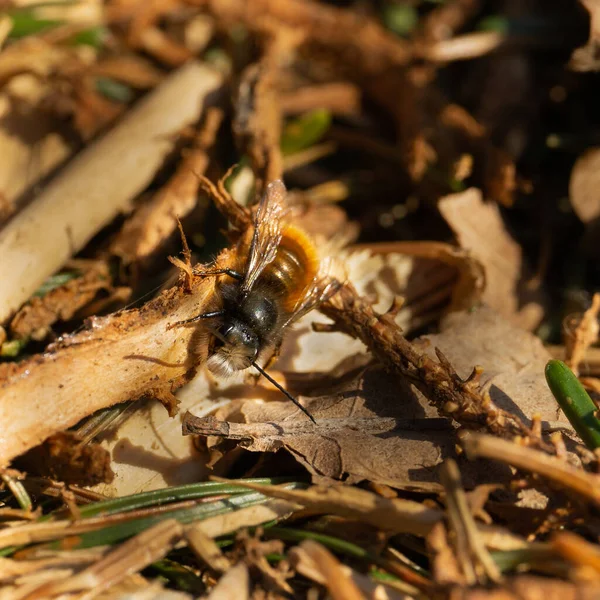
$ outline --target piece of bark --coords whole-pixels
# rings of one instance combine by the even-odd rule
[[[12,459],[43,441],[53,434],[73,426],[83,418],[102,408],[144,396],[154,396],[164,402],[175,401],[173,392],[191,378],[199,364],[203,362],[207,349],[202,329],[185,327],[167,328],[170,324],[196,316],[209,304],[214,292],[215,279],[197,277],[188,285],[180,284],[166,291],[139,310],[124,311],[102,318],[91,318],[88,330],[69,337],[43,354],[17,364],[0,365],[0,465],[4,466]]]
[[[541,290],[526,290],[527,269],[521,247],[506,230],[498,206],[492,203],[484,203],[480,190],[471,188],[463,192],[443,197],[438,204],[440,212],[457,237],[460,246],[484,266],[486,278],[486,287],[483,293],[483,301],[512,322],[528,330],[534,329],[540,322],[544,313],[543,305],[544,297]]]
[[[126,118],[99,140],[83,151],[48,186],[29,206],[16,216],[0,234],[1,277],[3,284],[0,288],[0,322],[10,316],[37,288],[50,275],[58,269],[119,213],[129,210],[132,199],[147,186],[176,142],[178,132],[198,119],[208,98],[221,85],[221,75],[197,62],[190,62],[172,75],[128,113]]]

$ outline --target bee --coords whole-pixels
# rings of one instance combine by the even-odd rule
[[[314,422],[314,418],[306,409],[259,366],[258,361],[266,356],[272,359],[276,354],[287,327],[334,294],[342,284],[330,274],[333,262],[328,259],[320,260],[314,243],[302,229],[289,221],[285,203],[286,189],[281,179],[268,185],[258,204],[252,226],[239,240],[233,250],[229,266],[198,272],[203,276],[220,276],[216,288],[217,308],[177,324],[210,321],[206,326],[214,337],[207,363],[209,370],[218,376],[228,376],[235,372],[253,367],[274,385]]]

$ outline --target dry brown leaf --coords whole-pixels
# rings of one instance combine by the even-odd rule
[[[410,387],[378,368],[370,368],[356,378],[327,391],[324,395],[310,398],[300,396],[300,400],[317,419],[316,425],[304,418],[296,407],[288,401],[277,401],[259,404],[254,401],[237,400],[219,410],[219,420],[212,417],[197,420],[186,418],[183,423],[188,433],[216,436],[224,440],[237,440],[241,447],[254,452],[274,452],[284,448],[310,472],[317,481],[321,478],[342,480],[349,484],[367,480],[402,488],[410,482],[429,482],[437,480],[435,467],[443,458],[453,455],[456,442],[453,429],[445,419],[435,418],[436,414],[424,401],[419,403]],[[241,417],[242,423],[234,422]]]
[[[490,396],[497,406],[518,416],[528,424],[535,414],[554,427],[559,427],[571,435],[575,435],[568,421],[559,409],[554,398],[547,385],[544,374],[545,365],[551,357],[537,337],[514,326],[490,308],[482,307],[473,311],[450,314],[441,323],[441,333],[422,337],[422,342],[427,345],[427,353],[434,357],[434,348],[440,349],[461,377],[467,377],[476,365],[482,366],[483,371],[480,381],[483,386],[489,386]]]
[[[543,315],[543,296],[538,290],[531,290],[527,295],[526,284],[527,273],[521,247],[507,232],[497,205],[484,202],[480,190],[472,187],[466,191],[448,196],[440,200],[439,205],[440,212],[454,232],[461,247],[466,250],[483,265],[486,275],[486,287],[482,300],[511,321],[528,330],[534,329],[540,322]]]

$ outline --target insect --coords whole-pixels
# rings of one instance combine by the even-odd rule
[[[286,188],[280,179],[269,184],[257,207],[252,227],[236,244],[230,266],[198,273],[203,276],[221,276],[216,288],[218,299],[216,309],[176,324],[184,324],[208,320],[207,328],[214,336],[212,350],[207,362],[208,369],[217,375],[226,376],[238,371],[253,367],[283,393],[314,422],[312,415],[292,396],[264,371],[257,361],[262,358],[275,356],[282,340],[285,329],[292,323],[330,297],[339,289],[340,283],[330,273],[332,260],[320,260],[314,243],[303,230],[286,220],[287,213],[285,204]]]

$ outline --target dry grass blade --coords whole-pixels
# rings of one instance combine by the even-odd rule
[[[407,596],[419,596],[419,590],[410,585],[403,582],[395,581],[390,583],[391,588],[397,586],[402,589],[397,591],[381,584],[375,582],[370,578],[344,565],[341,568],[345,575],[351,578],[355,585],[367,598],[371,598],[375,600],[407,600]],[[308,553],[303,545],[299,545],[290,549],[288,553],[289,558],[296,571],[301,575],[321,585],[325,586],[327,582],[323,572]]]
[[[81,600],[90,600],[102,592],[123,579],[130,574],[141,570],[150,564],[166,555],[181,538],[183,529],[181,525],[175,520],[165,520],[129,540],[110,552],[100,561],[63,581],[42,586],[28,595],[27,600],[39,599],[67,593],[83,592],[76,596]]]
[[[572,466],[562,459],[548,455],[542,452],[522,446],[516,443],[486,435],[476,434],[469,434],[463,437],[462,443],[469,458],[487,458],[499,461],[513,466],[521,470],[539,475],[557,487],[581,497],[595,505],[600,507],[600,477]]]
[[[365,598],[357,586],[346,573],[337,559],[325,548],[320,544],[311,540],[306,540],[300,544],[301,551],[303,550],[321,575],[325,586],[328,590],[333,600],[365,600]]]
[[[201,526],[194,524],[186,528],[184,532],[184,536],[190,548],[198,558],[216,572],[220,573],[224,573],[231,568],[231,564],[228,558],[224,556],[222,552],[213,539],[204,533]]]
[[[211,538],[214,538],[225,535],[246,527],[253,527],[270,521],[279,520],[290,516],[299,510],[298,502],[284,500],[272,500],[260,505],[243,508],[233,512],[215,516],[204,520],[196,525],[204,534]]]
[[[464,574],[469,584],[484,583],[486,578],[497,583],[501,578],[500,573],[488,552],[480,536],[475,522],[470,510],[465,492],[461,484],[459,471],[455,461],[449,459],[443,464],[441,472],[441,479],[446,491],[446,502],[448,510],[448,516],[456,544],[457,556],[459,560]]]
[[[554,551],[570,562],[576,567],[580,567],[584,566],[592,568],[596,572],[598,577],[600,574],[600,550],[596,544],[592,544],[576,534],[566,531],[562,531],[554,534],[551,540],[551,546]]]
[[[358,488],[337,486],[327,488],[314,486],[306,490],[290,490],[277,486],[266,485],[256,486],[247,482],[234,480],[236,484],[260,491],[266,495],[298,504],[314,513],[334,514],[363,521],[381,529],[396,532],[412,533],[423,536],[427,534],[436,522],[442,518],[442,512],[413,501],[385,498]],[[229,481],[221,478],[213,477],[217,481]]]

